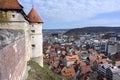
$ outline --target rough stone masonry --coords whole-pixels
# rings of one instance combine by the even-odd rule
[[[23,79],[25,74],[27,64],[26,59],[25,48],[25,44],[24,31],[20,30],[10,30],[10,29],[8,30],[0,29],[0,80],[25,80]]]

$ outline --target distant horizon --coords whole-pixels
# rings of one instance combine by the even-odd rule
[[[74,29],[81,28],[85,28],[92,27],[90,28],[95,27],[115,27],[113,26],[87,26],[85,27],[80,27],[68,28],[59,28],[62,29]],[[53,28],[49,28],[45,29],[43,27],[43,30],[56,30],[58,28],[51,29]],[[114,26],[116,27],[120,27],[120,26]]]

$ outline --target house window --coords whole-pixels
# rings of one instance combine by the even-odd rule
[[[31,30],[32,33],[35,33],[35,30]]]

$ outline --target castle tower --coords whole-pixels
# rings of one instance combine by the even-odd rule
[[[31,52],[30,37],[29,33],[28,33],[30,29],[29,26],[29,22],[27,16],[23,10],[23,7],[19,4],[18,0],[0,0],[0,29],[3,30],[14,30],[16,32],[21,31],[22,31],[23,36],[20,38],[24,39],[23,42],[25,44],[18,47],[18,44],[15,42],[19,40],[19,39],[15,41],[11,42],[15,44],[15,45],[11,47],[9,52],[8,52],[4,53],[4,56],[7,53],[8,53],[5,61],[3,58],[4,61],[10,63],[6,65],[6,63],[2,64],[3,68],[3,70],[0,64],[0,80],[24,80],[22,79],[26,73],[27,69],[27,61],[30,60]],[[18,36],[21,34],[16,34],[14,35]],[[25,50],[22,50],[24,46]],[[15,55],[9,55],[11,54],[15,54]],[[6,52],[8,49],[7,47]],[[14,33],[14,32],[10,32],[13,33]],[[14,39],[14,36],[13,37]],[[11,56],[12,56],[12,57],[10,57]],[[13,57],[15,57],[13,58],[12,58]]]
[[[29,61],[30,59],[31,54],[31,50],[30,41],[29,42],[30,38],[29,40],[30,36],[29,33],[28,33],[30,29],[29,26],[29,22],[27,16],[23,10],[23,6],[19,4],[18,0],[0,0],[0,23],[4,23],[1,25],[0,24],[0,29],[8,29],[19,30],[23,30],[25,35],[25,40],[26,44],[25,42],[26,50],[26,61]]]
[[[29,20],[31,28],[30,35],[31,33],[31,40],[32,54],[31,58],[37,62],[38,64],[39,62],[39,65],[43,67],[43,45],[42,30],[42,26],[43,22],[39,15],[37,13],[34,8],[32,8],[28,15]]]
[[[30,30],[29,25],[28,17],[27,16],[23,10],[22,4],[21,6],[18,1],[19,0],[0,0],[0,23],[5,23],[1,25],[0,24],[0,29],[8,29],[19,30],[23,30],[25,34],[25,40],[26,44],[25,42],[26,46],[26,61],[29,61],[30,60],[31,52],[30,38],[29,31]]]

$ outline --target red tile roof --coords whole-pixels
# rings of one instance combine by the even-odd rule
[[[106,58],[104,54],[96,54],[89,56],[89,58],[91,63],[92,63],[96,60],[98,60],[98,61],[103,59],[103,61],[106,61]]]
[[[85,66],[86,66],[86,63],[84,61],[80,61],[80,67]]]
[[[62,55],[66,55],[66,51],[63,50],[62,53]]]
[[[19,4],[17,0],[0,0],[0,9],[22,9],[23,7]]]
[[[79,61],[79,59],[78,55],[73,55],[71,56],[65,56],[65,57],[67,61],[70,60],[75,60]]]
[[[28,15],[29,21],[33,23],[43,23],[42,19],[40,17],[37,13],[35,9],[33,8],[32,8]]]
[[[67,68],[65,67],[61,70],[61,74],[64,76],[68,77],[72,77],[76,76],[76,74],[74,68]]]
[[[82,74],[85,74],[91,71],[91,67],[89,66],[83,66],[81,67],[82,69]]]

